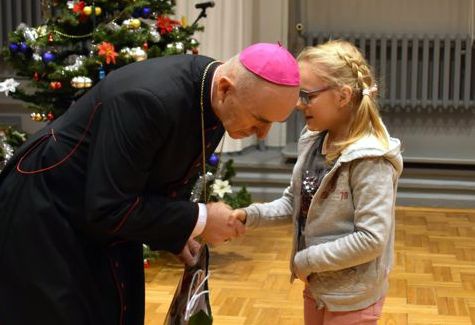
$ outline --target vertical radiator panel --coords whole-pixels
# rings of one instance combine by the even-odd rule
[[[407,92],[407,88],[408,80],[407,76],[408,68],[408,39],[407,37],[403,37],[402,42],[402,48],[401,63],[400,67],[401,73],[401,77],[399,81],[400,97],[400,102],[402,106],[406,106]]]
[[[413,36],[409,35],[364,35],[358,34],[328,35],[324,37],[320,34],[312,37],[312,44],[316,45],[328,39],[343,38],[353,43],[363,52],[375,71],[380,82],[380,96],[382,106],[451,108],[456,107],[475,108],[475,92],[474,45],[469,37],[448,37],[420,35]]]
[[[437,36],[434,41],[434,48],[433,46],[434,52],[434,58],[432,64],[433,69],[432,80],[432,102],[434,103],[438,103],[439,99],[439,90],[440,84],[439,80],[440,76],[439,74],[440,70],[440,40],[438,36]]]
[[[454,69],[453,78],[453,99],[455,103],[460,103],[461,99],[460,94],[460,85],[462,76],[461,73],[461,65],[462,49],[461,51],[462,45],[462,39],[458,36],[455,41],[455,47],[454,56],[455,54],[454,62],[454,66],[453,71]]]
[[[465,60],[464,83],[464,106],[469,107],[470,105],[474,106],[474,99],[475,95],[473,89],[475,86],[475,81],[472,74],[472,64],[474,55],[473,54],[473,48],[470,37],[467,37],[466,41],[465,56]]]
[[[443,81],[442,92],[443,96],[442,99],[442,103],[443,107],[448,107],[449,105],[449,99],[450,85],[451,87],[450,80],[450,74],[451,52],[451,41],[448,37],[444,41],[444,60]]]
[[[411,70],[411,76],[410,89],[411,93],[410,98],[410,102],[411,106],[418,106],[418,90],[419,86],[418,79],[419,74],[420,74],[418,66],[419,58],[418,59],[419,47],[419,41],[417,37],[413,37],[411,41],[412,51],[410,59],[412,63]]]

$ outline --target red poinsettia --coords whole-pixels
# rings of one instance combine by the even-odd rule
[[[77,14],[82,14],[85,6],[85,2],[83,1],[77,1],[79,2],[75,2],[72,11]]]
[[[84,12],[85,5],[86,5],[84,1],[79,1],[74,3],[73,9],[72,9],[75,14],[79,15],[79,21],[81,22],[85,22],[88,18],[88,17]]]
[[[114,45],[108,42],[103,42],[97,46],[98,50],[98,55],[101,56],[105,57],[106,63],[109,64],[112,62],[114,65],[116,62],[116,58],[118,54],[115,50]]]
[[[170,19],[169,17],[165,16],[159,16],[157,19],[156,27],[160,29],[159,30],[160,34],[164,34],[169,33],[172,31],[174,26],[180,25],[180,22],[176,20]]]

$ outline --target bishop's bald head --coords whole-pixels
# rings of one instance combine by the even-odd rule
[[[217,71],[215,77],[215,96],[213,100],[213,108],[232,138],[242,138],[255,134],[262,139],[268,132],[272,122],[285,121],[297,104],[300,80],[298,64],[294,57],[284,48],[280,44],[258,43],[246,48],[238,55],[225,62]]]

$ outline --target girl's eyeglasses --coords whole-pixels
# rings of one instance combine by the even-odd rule
[[[307,105],[309,104],[312,97],[314,97],[319,94],[332,88],[334,87],[330,86],[326,86],[314,90],[308,91],[304,90],[300,90],[299,93],[299,99],[302,104]]]

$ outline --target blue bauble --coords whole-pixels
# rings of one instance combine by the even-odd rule
[[[19,45],[16,43],[11,43],[9,46],[9,48],[10,52],[14,54],[18,52],[19,48]]]
[[[209,160],[209,164],[214,167],[218,165],[219,161],[219,156],[214,153],[210,156]]]
[[[51,52],[48,51],[48,52],[43,53],[42,58],[44,63],[48,63],[52,61],[56,58],[56,55]]]
[[[144,18],[146,18],[150,16],[152,12],[152,9],[149,7],[146,7],[142,8],[141,12],[141,16]]]
[[[25,42],[21,42],[20,45],[20,51],[25,54],[29,54],[27,53],[31,52],[31,49]]]

